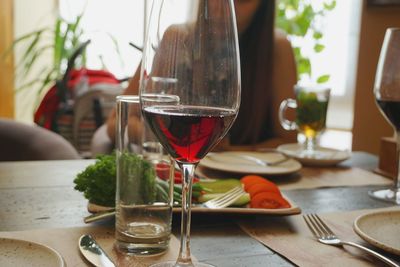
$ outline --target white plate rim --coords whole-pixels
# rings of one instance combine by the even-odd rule
[[[58,263],[57,267],[58,266],[63,267],[67,266],[66,265],[62,256],[59,252],[52,248],[46,245],[39,243],[22,239],[13,238],[7,237],[0,237],[0,244],[4,242],[10,242],[17,245],[17,244],[21,244],[28,247],[34,246],[38,249],[45,251],[46,251],[50,256],[51,254]]]
[[[302,167],[301,163],[295,159],[291,158],[286,162],[279,165],[275,167],[266,167],[254,165],[250,163],[246,166],[253,166],[253,169],[249,168],[239,168],[235,165],[223,162],[219,162],[214,160],[208,159],[206,155],[206,157],[200,161],[199,165],[203,167],[215,170],[232,173],[243,174],[252,174],[275,175],[285,175],[294,173],[299,171]],[[249,155],[262,158],[266,154],[272,155],[273,154],[281,155],[283,153],[277,152],[269,152],[247,151],[227,151],[223,152],[213,152],[212,155],[216,156],[223,154],[239,154]],[[290,168],[283,168],[289,164],[291,164]]]
[[[396,248],[391,246],[384,241],[376,239],[366,232],[367,231],[360,228],[362,228],[361,224],[364,220],[368,220],[372,218],[372,217],[381,216],[379,217],[386,216],[390,216],[391,214],[395,214],[400,217],[400,210],[388,210],[390,211],[385,211],[371,212],[358,216],[355,220],[353,224],[353,228],[356,233],[364,240],[370,244],[382,249],[390,253],[397,254],[395,255],[400,255],[400,248]]]
[[[296,143],[291,143],[287,144],[284,144],[277,147],[277,151],[278,151],[284,154],[297,160],[303,164],[310,166],[330,166],[335,165],[341,162],[350,158],[351,154],[351,152],[347,150],[340,150],[332,148],[324,147],[320,146],[319,148],[323,151],[329,151],[336,152],[337,157],[328,159],[319,159],[302,157],[295,153],[295,150],[297,150],[302,147],[301,146],[300,144]]]

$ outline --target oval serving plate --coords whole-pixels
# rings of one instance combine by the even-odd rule
[[[205,213],[210,214],[214,213],[219,214],[254,214],[277,215],[293,215],[301,213],[300,207],[294,202],[288,198],[283,194],[281,195],[289,202],[291,206],[290,208],[274,209],[259,209],[247,207],[229,207],[218,209],[212,209],[204,207],[203,206],[194,204],[191,210],[192,213]],[[101,212],[114,209],[111,207],[107,207],[94,204],[89,202],[87,208],[90,213],[94,213]],[[182,208],[178,207],[174,207],[173,210],[174,213],[180,213]]]
[[[400,255],[400,209],[395,211],[385,211],[373,212],[359,216],[355,221],[353,227],[355,232],[364,240],[372,245],[382,249],[388,252],[393,254]]]
[[[275,162],[285,158],[281,153],[271,152],[251,152],[231,151],[227,152],[210,153],[205,158],[200,161],[199,165],[207,168],[231,173],[246,174],[278,175],[284,175],[294,173],[300,170],[302,166],[296,159],[290,159],[277,165],[271,166],[263,166],[252,160],[247,159],[246,155],[267,162]]]
[[[0,266],[25,266],[58,267],[56,266],[62,267],[66,266],[61,255],[53,249],[44,245],[28,241],[21,240],[17,239],[5,238],[0,238]]]

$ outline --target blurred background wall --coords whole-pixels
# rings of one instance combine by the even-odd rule
[[[375,154],[379,154],[380,142],[380,138],[384,136],[392,136],[394,132],[390,125],[385,119],[376,106],[373,91],[373,87],[376,68],[385,32],[388,27],[400,27],[400,6],[369,6],[365,0],[362,11],[359,47],[358,66],[356,81],[354,109],[353,139],[352,146],[352,150],[363,150]]]

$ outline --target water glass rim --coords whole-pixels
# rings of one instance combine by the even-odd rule
[[[140,97],[137,95],[120,95],[116,96],[116,101],[119,102],[137,103],[140,103]]]

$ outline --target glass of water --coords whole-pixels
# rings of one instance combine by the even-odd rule
[[[142,118],[138,96],[130,96],[126,95],[117,97],[116,156],[117,160],[116,219],[116,247],[123,252],[136,255],[150,255],[164,252],[168,247],[170,238],[173,197],[172,196],[173,190],[169,190],[173,187],[173,173],[174,169],[170,159],[162,153],[162,148],[146,128]]]

